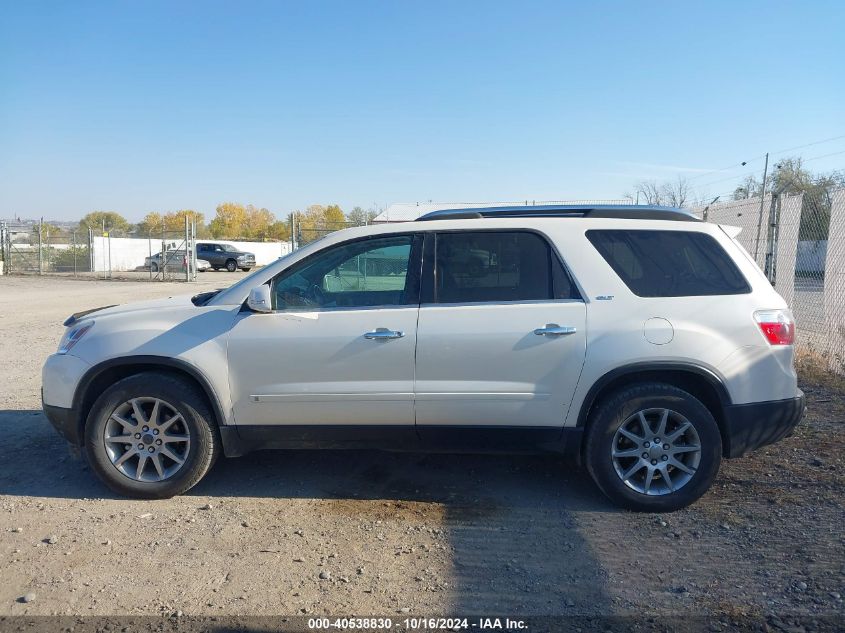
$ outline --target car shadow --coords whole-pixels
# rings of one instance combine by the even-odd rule
[[[220,459],[215,466],[187,495],[225,497],[281,497],[335,499],[386,499],[481,506],[492,497],[512,507],[562,505],[574,510],[617,511],[600,494],[585,473],[555,454],[469,454],[394,452],[359,450],[269,450],[254,452],[243,458]],[[39,410],[0,410],[0,495],[66,498],[120,498],[99,482],[80,458],[76,457]],[[529,485],[533,495],[524,494]]]
[[[186,497],[233,497],[298,498],[349,501],[421,502],[442,506],[441,528],[446,536],[451,566],[449,585],[443,589],[456,613],[567,614],[608,613],[604,576],[578,524],[579,513],[620,512],[606,501],[585,474],[554,455],[475,455],[396,453],[372,451],[287,451],[258,451],[244,458],[222,459]],[[69,499],[92,498],[120,499],[98,481],[81,460],[75,459],[39,410],[0,410],[0,495]],[[371,506],[362,503],[357,509],[366,513]]]

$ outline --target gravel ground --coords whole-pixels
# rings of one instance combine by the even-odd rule
[[[230,283],[242,274],[204,274],[196,284],[86,281],[0,276],[0,615],[101,615],[364,614],[453,614],[457,613],[542,614],[684,614],[837,616],[845,612],[845,534],[843,530],[845,398],[842,391],[820,385],[803,385],[809,400],[809,416],[793,437],[743,459],[725,462],[713,489],[693,507],[670,515],[631,514],[609,505],[585,475],[553,456],[464,456],[351,452],[260,452],[241,459],[221,460],[199,485],[181,498],[154,502],[117,499],[68,451],[39,410],[40,366],[61,337],[61,321],[71,312],[99,305],[199,291]]]

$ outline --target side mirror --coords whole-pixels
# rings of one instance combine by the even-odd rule
[[[272,312],[272,306],[270,286],[265,284],[251,289],[249,295],[247,302],[247,306],[253,311],[259,313],[268,313]]]

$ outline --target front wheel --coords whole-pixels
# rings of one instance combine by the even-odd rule
[[[659,512],[678,510],[694,502],[708,490],[718,472],[722,450],[721,436],[716,422],[709,410],[696,398],[685,391],[665,383],[646,383],[625,387],[609,395],[591,414],[586,438],[585,455],[587,468],[598,487],[615,503],[631,510]]]
[[[228,272],[235,272],[237,268],[237,265],[235,260],[230,259],[226,263],[225,267]]]
[[[132,497],[152,499],[168,498],[183,493],[195,485],[207,472],[220,453],[220,439],[210,410],[202,393],[191,382],[176,376],[154,372],[146,372],[122,379],[107,389],[96,401],[89,415],[85,429],[85,453],[92,468],[108,487],[120,494]]]
[[[249,267],[243,267],[240,269],[244,272],[248,272],[252,269]]]

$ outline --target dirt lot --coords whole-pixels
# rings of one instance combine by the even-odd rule
[[[73,311],[105,304],[190,292],[225,285],[242,275],[205,274],[197,284],[83,281],[0,276],[0,615],[25,614],[341,614],[452,613],[545,614],[765,614],[822,616],[843,613],[845,589],[844,485],[845,395],[824,385],[803,385],[809,396],[809,417],[793,437],[744,459],[725,463],[713,490],[690,509],[664,516],[631,514],[612,507],[584,475],[554,457],[442,456],[348,452],[267,452],[220,462],[200,485],[182,497],[152,503],[115,498],[79,461],[74,460],[39,410],[40,366],[61,337],[61,321]],[[28,592],[36,595],[30,603],[19,601]]]

